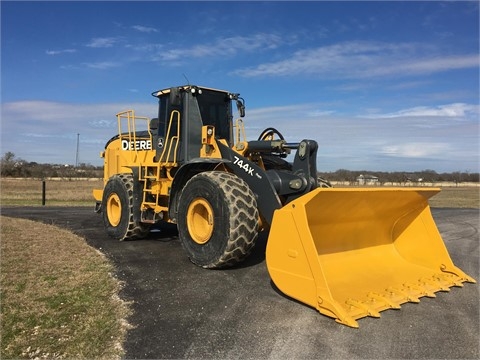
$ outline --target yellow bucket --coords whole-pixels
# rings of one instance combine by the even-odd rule
[[[407,302],[419,302],[419,298],[425,296],[434,297],[436,291],[449,291],[450,286],[463,286],[462,282],[476,282],[454,265],[450,257],[431,215],[428,199],[441,190],[433,188],[319,188],[287,204],[275,212],[267,244],[266,257],[267,268],[274,283],[283,293],[315,308],[321,313],[334,318],[340,323],[353,327],[358,327],[357,319],[368,316],[380,317],[379,312],[391,308],[400,308],[400,304]]]

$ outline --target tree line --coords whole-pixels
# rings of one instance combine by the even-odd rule
[[[341,182],[351,184],[358,183],[362,177],[367,181],[374,179],[379,185],[387,182],[402,183],[414,182],[421,183],[452,182],[458,183],[467,182],[480,182],[480,177],[479,173],[462,172],[440,173],[430,169],[413,172],[390,172],[370,171],[366,170],[360,171],[353,171],[344,169],[340,169],[333,172],[322,172],[318,175],[328,181]],[[82,163],[77,166],[71,166],[55,164],[42,164],[34,162],[29,162],[16,157],[14,153],[10,152],[6,152],[0,160],[1,172],[1,177],[31,177],[36,178],[57,177],[70,178],[75,177],[98,178],[103,177],[103,167]]]
[[[103,167],[96,167],[92,165],[84,163],[81,163],[77,166],[54,164],[43,164],[35,162],[29,162],[19,158],[17,158],[13,152],[6,152],[0,160],[1,172],[1,177],[47,178],[50,177],[73,178],[99,178],[103,177]]]
[[[397,183],[427,183],[450,182],[458,183],[471,182],[480,183],[480,173],[462,172],[458,171],[449,173],[438,173],[434,170],[427,169],[425,170],[410,172],[402,172],[398,171],[394,172],[368,171],[369,170],[355,171],[340,169],[333,172],[326,172],[318,173],[321,177],[329,181],[344,182],[342,183],[355,184],[362,180],[366,182],[370,181],[374,181],[379,184],[383,184],[388,182]]]

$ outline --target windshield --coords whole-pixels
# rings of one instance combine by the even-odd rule
[[[215,126],[216,137],[219,138],[226,139],[229,144],[232,137],[232,129],[231,125],[232,121],[231,101],[226,93],[202,89],[202,94],[197,96],[198,105],[201,113],[202,121],[204,125],[211,125]]]

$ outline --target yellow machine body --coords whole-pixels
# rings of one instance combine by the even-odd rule
[[[419,302],[419,298],[425,296],[434,297],[436,291],[449,291],[450,286],[462,286],[462,282],[476,282],[453,264],[432,217],[427,200],[441,190],[433,188],[319,188],[287,204],[275,212],[267,244],[266,261],[271,278],[280,291],[293,298],[315,308],[321,313],[334,318],[340,323],[353,327],[358,327],[357,319],[368,316],[380,317],[379,311],[399,307],[404,302]]]

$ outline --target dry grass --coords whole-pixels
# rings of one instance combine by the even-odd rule
[[[429,202],[431,207],[448,208],[480,208],[480,187],[444,187],[440,193],[431,198]]]
[[[122,345],[126,331],[125,319],[128,314],[128,307],[118,298],[119,284],[111,275],[112,267],[100,253],[87,245],[83,239],[64,230],[28,220],[1,217],[1,289],[2,293],[1,320],[1,359],[34,358],[81,358],[85,359],[98,358],[110,359],[122,357]]]
[[[46,205],[67,206],[94,206],[94,200],[91,192],[95,188],[99,189],[103,188],[103,180],[99,179],[81,180],[74,180],[65,179],[61,180],[46,180]],[[22,179],[0,178],[0,205],[42,205],[42,181],[37,179]],[[480,187],[460,187],[443,187],[441,193],[433,197],[430,201],[431,207],[473,208],[480,208]]]
[[[437,185],[431,187],[440,188],[440,192],[429,199],[429,205],[433,208],[471,208],[480,209],[480,186],[473,186],[471,185],[461,186],[450,186],[450,184],[446,186]],[[333,187],[340,188],[344,187],[347,188],[377,188],[374,186],[353,186],[340,184]],[[393,186],[385,186],[385,188],[396,187],[404,187],[400,185]],[[421,189],[427,190],[430,186],[422,186]],[[412,186],[408,186],[404,188],[412,188]]]
[[[99,179],[87,180],[78,180],[60,179],[58,180],[46,180],[46,205],[57,206],[86,206],[91,205],[93,208],[94,202],[92,191],[95,188],[103,189],[103,180]],[[0,205],[22,205],[27,206],[38,205],[42,205],[42,180],[29,178],[23,179],[0,178]]]

